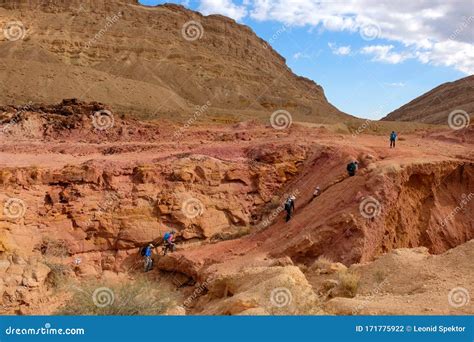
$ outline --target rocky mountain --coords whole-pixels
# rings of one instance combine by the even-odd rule
[[[36,0],[0,0],[0,25],[4,28],[0,39],[0,104],[11,105],[33,102],[54,103],[69,98],[106,103],[117,111],[131,113],[147,118],[166,118],[187,120],[199,108],[199,118],[209,121],[239,121],[243,118],[263,118],[267,120],[275,110],[284,110],[290,112],[294,121],[332,123],[353,118],[342,113],[328,102],[321,87],[310,80],[296,75],[288,68],[284,59],[248,27],[220,15],[204,16],[180,6],[168,4],[154,7],[146,7],[138,4],[137,0],[44,1]]]
[[[435,124],[447,124],[450,113],[456,110],[462,110],[466,112],[472,117],[474,112],[474,75],[472,75],[453,82],[445,83],[439,86],[411,101],[407,104],[390,113],[381,120],[390,121],[414,121]]]

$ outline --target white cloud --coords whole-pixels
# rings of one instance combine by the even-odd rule
[[[407,85],[403,82],[391,82],[389,83],[383,83],[386,85],[392,87],[404,87]]]
[[[247,15],[256,20],[263,21],[271,20],[281,22],[288,26],[305,26],[333,31],[345,31],[354,33],[369,25],[376,25],[380,30],[374,39],[382,39],[400,43],[400,52],[393,49],[374,51],[376,60],[392,63],[398,63],[409,58],[417,58],[420,62],[452,67],[469,74],[474,73],[474,60],[473,56],[474,40],[473,34],[474,12],[471,0],[457,1],[435,0],[403,1],[373,0],[322,1],[318,0],[245,0],[242,5],[236,5],[230,0],[201,0],[201,8],[206,13],[220,13],[240,20]]]
[[[340,55],[349,55],[351,52],[351,46],[338,46],[334,43],[329,42],[328,45],[331,50],[333,54]]]
[[[384,62],[392,64],[397,64],[402,62],[409,58],[413,58],[412,54],[408,52],[401,53],[393,52],[392,51],[394,47],[393,45],[374,45],[370,46],[362,47],[361,52],[362,54],[373,55],[372,61]]]
[[[249,4],[246,0],[241,6],[234,4],[232,0],[201,0],[198,10],[205,15],[214,14],[221,14],[229,17],[235,19],[233,20],[239,21],[246,17],[248,13],[246,6]]]
[[[307,54],[302,52],[298,52],[293,55],[293,58],[297,60],[303,58],[310,58],[310,55]]]
[[[453,67],[467,74],[474,74],[474,45],[462,42],[448,40],[446,41],[435,43],[431,50],[426,50],[417,51],[417,58],[424,63],[431,63],[435,65],[441,65]]]

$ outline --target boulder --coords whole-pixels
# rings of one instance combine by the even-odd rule
[[[271,314],[308,314],[319,310],[316,296],[307,280],[298,267],[294,266],[287,266],[283,267],[266,267],[244,268],[237,273],[223,274],[215,274],[207,280],[208,293],[204,296],[210,301],[201,314],[233,315],[242,314],[246,312],[267,312]]]
[[[164,315],[171,316],[185,316],[186,314],[186,310],[184,307],[180,306],[175,306],[170,308],[165,311]]]

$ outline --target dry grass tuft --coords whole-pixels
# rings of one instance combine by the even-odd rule
[[[359,286],[360,280],[360,276],[354,273],[350,272],[341,272],[339,273],[338,274],[338,279],[339,283],[338,288],[338,293],[340,296],[352,298],[357,294],[357,291]]]
[[[95,281],[84,284],[80,287],[72,288],[75,292],[71,300],[59,310],[58,315],[158,315],[163,314],[169,309],[176,306],[176,295],[170,288],[159,283],[146,280],[136,280],[132,283],[102,284]]]

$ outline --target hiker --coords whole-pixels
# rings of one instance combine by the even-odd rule
[[[168,251],[174,252],[176,247],[175,246],[174,240],[176,232],[173,230],[170,232],[166,232],[164,235],[163,240],[164,246],[163,250],[163,254],[166,255]]]
[[[287,213],[286,218],[286,222],[288,222],[291,218],[292,212],[294,212],[295,208],[294,200],[295,202],[295,196],[289,196],[284,205],[284,208]]]
[[[395,144],[397,137],[397,133],[394,131],[392,131],[390,135],[390,148],[395,148]]]
[[[313,194],[312,200],[313,200],[321,194],[321,191],[319,186],[317,186]]]
[[[153,266],[152,251],[153,247],[154,248],[153,244],[150,243],[150,244],[143,248],[141,253],[144,258],[144,268],[145,272],[147,272],[151,270]]]
[[[347,169],[349,176],[355,176],[356,171],[358,168],[358,162],[356,161],[352,161],[347,165]]]

